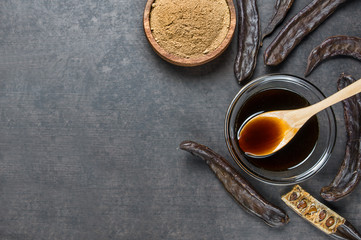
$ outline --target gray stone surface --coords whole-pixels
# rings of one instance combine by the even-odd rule
[[[243,211],[226,192],[204,163],[176,148],[182,140],[189,139],[208,145],[231,161],[225,145],[223,130],[224,116],[228,105],[240,88],[233,75],[233,63],[236,52],[236,38],[226,52],[213,62],[200,67],[184,68],[171,65],[159,58],[152,50],[143,34],[142,17],[146,0],[93,0],[73,1],[51,0],[1,0],[0,5],[0,239],[10,240],[35,239],[224,239],[327,239],[327,237],[287,209],[278,196],[288,188],[266,185],[247,177],[267,199],[286,209],[291,219],[289,225],[280,229],[273,229]],[[281,66],[273,68],[263,66],[261,49],[254,77],[276,72],[303,75],[310,50],[328,36],[341,34],[360,36],[361,1],[350,0],[313,33],[307,37]],[[335,92],[337,78],[342,71],[361,78],[360,62],[349,58],[336,58],[323,63],[307,79],[313,82],[328,95]],[[345,137],[341,104],[334,107],[337,116],[338,136],[334,152],[326,167],[312,179],[301,185],[316,197],[321,187],[329,183],[336,173],[344,153]],[[361,232],[361,185],[348,198],[329,205],[352,222]],[[259,0],[258,4],[263,27],[272,14],[274,1]],[[287,18],[293,15],[310,1],[297,0]],[[263,42],[266,47],[275,34]]]

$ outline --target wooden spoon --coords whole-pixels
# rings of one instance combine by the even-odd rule
[[[354,95],[361,92],[361,78],[359,80],[341,90],[327,98],[313,105],[299,109],[266,112],[253,117],[242,126],[239,132],[239,144],[241,148],[246,154],[257,157],[269,155],[283,148],[296,134],[301,127],[314,115],[330,106]]]

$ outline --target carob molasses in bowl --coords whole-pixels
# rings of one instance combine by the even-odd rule
[[[185,66],[195,66],[204,64],[218,57],[228,46],[234,34],[236,23],[236,17],[235,8],[232,0],[148,0],[144,11],[143,22],[145,34],[150,44],[156,53],[165,60],[176,65]]]
[[[327,162],[332,152],[336,136],[336,124],[334,115],[331,108],[327,108],[311,118],[299,131],[293,139],[285,146],[280,150],[268,156],[260,157],[253,157],[248,155],[243,152],[239,145],[238,133],[240,129],[245,122],[251,118],[259,114],[267,111],[295,109],[304,107],[320,101],[325,98],[321,91],[312,84],[296,76],[275,74],[263,76],[252,81],[246,85],[240,90],[231,103],[227,111],[225,121],[225,137],[228,149],[235,162],[246,172],[253,177],[263,182],[279,185],[288,185],[301,182],[309,178],[318,172]]]

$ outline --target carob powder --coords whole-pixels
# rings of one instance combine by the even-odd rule
[[[167,52],[185,58],[195,58],[203,56],[214,50],[219,46],[226,36],[230,25],[230,12],[226,0],[156,0],[152,5],[152,9],[150,15],[150,26],[154,37],[158,44]]]

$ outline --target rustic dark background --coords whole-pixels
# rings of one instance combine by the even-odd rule
[[[267,185],[248,178],[267,199],[287,210],[291,220],[285,228],[273,229],[243,211],[226,192],[205,164],[189,154],[176,148],[182,140],[194,140],[209,146],[232,161],[226,149],[223,130],[225,112],[229,103],[240,88],[233,75],[233,63],[236,52],[236,37],[224,54],[212,62],[201,67],[187,68],[174,66],[162,60],[153,52],[144,35],[142,21],[146,0],[94,0],[74,1],[52,0],[0,0],[0,239],[12,240],[29,239],[103,239],[328,239],[325,235],[300,218],[281,202],[280,194],[289,188]],[[274,68],[263,66],[262,53],[276,34],[266,39],[260,53],[254,77],[277,72],[303,76],[307,57],[312,48],[331,35],[352,35],[361,37],[361,0],[350,0],[302,42],[283,64]],[[361,78],[361,63],[351,58],[336,58],[323,63],[307,78],[329,95],[336,91],[336,81],[342,71]],[[333,106],[337,118],[338,130],[337,142],[331,159],[320,173],[301,185],[317,198],[321,187],[329,183],[336,173],[345,150],[345,134],[342,111],[342,105]],[[328,205],[345,217],[361,231],[361,185],[346,199]],[[273,13],[274,0],[258,0],[262,28]],[[296,0],[287,18],[293,16],[311,0]]]

